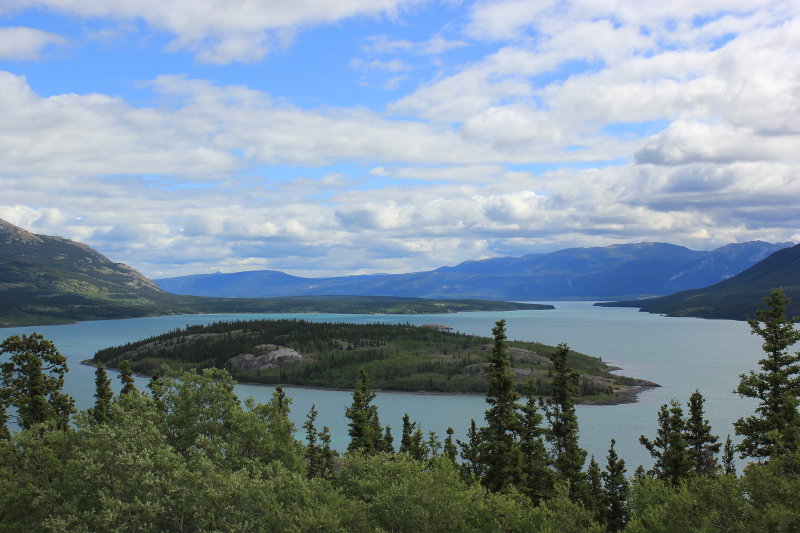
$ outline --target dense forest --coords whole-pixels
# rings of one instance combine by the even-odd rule
[[[331,450],[329,428],[317,428],[315,407],[306,416],[304,441],[297,440],[288,416],[292,401],[278,388],[267,405],[237,400],[232,377],[224,369],[178,370],[152,379],[145,391],[136,390],[129,365],[122,364],[122,391],[114,396],[103,364],[97,365],[95,406],[76,414],[73,400],[61,391],[67,362],[51,342],[38,335],[8,337],[0,346],[0,524],[4,531],[334,531],[676,532],[792,532],[800,530],[800,354],[790,352],[800,335],[785,313],[787,299],[776,290],[749,325],[764,341],[759,368],[742,375],[735,393],[758,400],[757,408],[733,423],[740,444],[720,440],[704,417],[702,393],[661,406],[656,435],[639,439],[655,459],[651,469],[636,468],[632,476],[611,440],[603,466],[579,446],[575,402],[579,392],[578,375],[568,361],[569,348],[562,344],[552,351],[551,396],[541,400],[530,394],[523,403],[516,390],[503,320],[495,325],[489,359],[485,420],[472,422],[465,442],[427,432],[406,415],[397,439],[381,421],[366,372],[359,373],[347,412],[350,440],[348,450]],[[750,461],[741,474],[733,467],[735,453]]]
[[[368,373],[373,386],[383,390],[485,393],[488,385],[487,355],[491,348],[492,338],[456,333],[441,325],[415,326],[410,325],[334,323],[284,319],[280,320],[234,321],[192,326],[124,345],[99,350],[92,361],[116,369],[124,361],[129,361],[134,371],[149,375],[165,364],[174,369],[220,368],[229,370],[235,379],[249,382],[351,389],[362,368]],[[650,382],[613,374],[601,359],[570,351],[568,357],[570,365],[579,372],[580,401],[587,403],[632,401],[635,395],[630,392],[655,385]],[[538,395],[550,395],[553,376],[551,355],[556,348],[539,343],[514,341],[507,344],[517,392],[522,392],[529,380],[534,379]],[[279,346],[291,348],[303,357],[286,357],[281,361],[269,360],[265,354],[257,365],[252,359]],[[252,363],[246,366],[232,363],[249,353]]]

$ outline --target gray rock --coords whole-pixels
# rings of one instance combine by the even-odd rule
[[[290,366],[299,364],[303,362],[303,355],[295,350],[290,348],[269,344],[265,344],[254,347],[255,354],[251,353],[244,353],[229,359],[226,364],[226,368],[231,370],[248,371],[266,369],[281,366]]]

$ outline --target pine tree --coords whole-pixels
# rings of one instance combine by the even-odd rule
[[[479,430],[474,419],[471,419],[470,427],[467,433],[467,441],[463,442],[457,439],[457,443],[460,448],[460,455],[463,460],[462,467],[462,471],[463,477],[468,481],[479,480],[483,477],[484,468],[480,461],[480,454],[481,438]]]
[[[403,424],[402,429],[401,442],[399,451],[402,453],[411,453],[412,438],[414,430],[416,423],[411,422],[409,415],[405,413],[402,420]]]
[[[383,437],[381,441],[381,451],[388,453],[394,453],[394,438],[391,432],[391,428],[388,424],[385,428]]]
[[[305,457],[307,469],[307,474],[309,478],[317,477],[322,474],[323,466],[322,448],[317,442],[319,435],[315,425],[318,414],[314,403],[312,404],[303,427],[306,431],[306,437],[307,443],[305,453]]]
[[[736,468],[734,460],[734,450],[735,448],[731,440],[730,435],[727,435],[723,450],[722,459],[722,464],[723,474],[736,476]]]
[[[587,473],[587,487],[589,495],[589,499],[586,506],[588,510],[592,512],[593,516],[596,521],[601,521],[605,516],[606,496],[602,481],[602,474],[599,465],[595,460],[594,456],[591,456]]]
[[[137,390],[135,384],[130,362],[131,361],[123,360],[120,364],[120,373],[119,377],[122,387],[120,394],[126,394]]]
[[[552,397],[542,403],[550,428],[548,435],[554,456],[554,464],[560,477],[570,483],[570,495],[575,500],[586,500],[588,496],[585,484],[585,478],[582,469],[587,453],[579,446],[578,437],[579,426],[575,409],[576,400],[579,390],[577,373],[569,365],[567,359],[569,348],[566,344],[560,343],[551,355],[551,359],[554,373],[552,383]]]
[[[95,374],[95,379],[96,391],[94,395],[96,399],[94,407],[90,410],[92,418],[98,423],[106,423],[110,418],[110,410],[113,393],[111,389],[111,383],[102,363],[98,363]]]
[[[793,327],[798,318],[787,319],[785,312],[790,300],[780,291],[775,289],[765,301],[767,308],[756,310],[756,319],[748,320],[752,333],[761,336],[764,341],[762,347],[767,356],[759,361],[761,371],[740,375],[740,382],[735,392],[742,396],[760,400],[754,415],[737,420],[734,424],[736,434],[744,437],[737,447],[742,458],[751,457],[761,460],[768,460],[775,457],[792,453],[800,449],[800,414],[797,409],[800,402],[800,352],[791,355],[788,349],[800,340],[800,332]]]
[[[0,365],[0,398],[3,414],[9,406],[16,409],[16,420],[21,429],[27,429],[37,424],[52,421],[56,428],[64,430],[68,428],[70,415],[75,411],[73,398],[62,392],[67,365],[65,357],[59,353],[54,344],[38,334],[11,336],[0,344],[0,356],[7,353],[10,359]]]
[[[526,388],[527,401],[521,408],[520,447],[523,458],[523,479],[521,489],[526,494],[536,503],[545,500],[551,495],[554,481],[553,471],[549,468],[549,460],[544,440],[546,436],[546,431],[541,425],[544,418],[537,406],[535,381],[530,379]]]
[[[484,474],[481,480],[485,487],[493,491],[499,491],[511,486],[518,486],[522,478],[522,455],[519,447],[518,436],[520,429],[520,420],[517,401],[519,396],[514,387],[514,375],[510,368],[510,363],[506,349],[505,320],[499,320],[493,329],[494,345],[489,362],[489,377],[486,401],[490,406],[485,413],[486,426],[481,429],[481,441],[479,461],[484,466]]]
[[[654,468],[649,472],[659,479],[665,479],[677,484],[681,479],[685,479],[688,475],[691,465],[685,440],[683,434],[684,426],[683,411],[680,405],[675,399],[668,404],[662,404],[658,416],[658,426],[656,438],[652,441],[640,435],[640,443],[645,446],[655,461]]]
[[[619,458],[614,448],[616,440],[612,439],[607,458],[606,470],[602,474],[606,499],[605,506],[604,521],[610,531],[614,532],[622,530],[627,522],[630,514],[627,501],[629,488],[629,483],[625,475],[626,470],[624,460]]]
[[[446,431],[446,437],[444,442],[443,451],[444,456],[454,463],[456,463],[457,449],[455,444],[453,438],[454,431],[452,427],[448,427]]]
[[[711,434],[711,427],[708,421],[704,417],[704,410],[703,405],[705,400],[700,392],[696,390],[690,397],[688,405],[689,411],[684,430],[684,439],[688,448],[688,457],[690,465],[690,469],[699,475],[714,475],[718,470],[717,456],[721,446],[717,436]]]
[[[362,368],[352,396],[354,401],[346,408],[345,415],[350,421],[348,425],[350,429],[348,430],[351,440],[348,446],[348,451],[359,451],[369,454],[377,453],[382,447],[382,436],[383,432],[379,422],[377,408],[372,402],[375,397],[375,393],[369,390],[367,373]]]
[[[331,436],[329,426],[324,426],[322,430],[319,434],[321,444],[322,468],[321,477],[330,478],[334,470],[334,452],[331,447]]]

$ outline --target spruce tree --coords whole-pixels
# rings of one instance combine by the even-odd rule
[[[119,377],[122,387],[120,394],[126,394],[137,390],[135,384],[131,364],[129,360],[123,360],[120,364],[120,373]]]
[[[566,344],[560,343],[551,355],[553,369],[552,394],[550,399],[542,403],[550,427],[548,437],[552,445],[552,452],[554,456],[554,464],[560,477],[570,483],[570,495],[575,500],[584,500],[588,498],[584,476],[582,469],[587,453],[579,445],[578,438],[579,426],[575,409],[576,398],[579,392],[578,375],[569,365],[567,359],[569,348]]]
[[[452,427],[448,427],[446,431],[446,437],[444,442],[443,451],[443,455],[447,458],[454,463],[456,463],[456,457],[458,452],[455,444],[453,438],[454,431]]]
[[[414,430],[416,423],[411,422],[409,415],[405,413],[402,420],[403,424],[402,428],[401,441],[399,451],[402,453],[411,453],[412,438]]]
[[[345,409],[345,416],[350,420],[348,433],[351,439],[347,451],[359,451],[369,454],[374,454],[382,449],[382,440],[383,432],[379,422],[377,407],[371,403],[375,397],[375,393],[369,390],[367,374],[362,368],[352,396],[353,402]]]
[[[494,343],[488,366],[489,377],[486,401],[490,406],[485,413],[486,426],[481,429],[481,441],[479,461],[484,466],[484,474],[481,480],[485,487],[493,491],[499,491],[509,487],[519,485],[522,478],[522,456],[518,441],[521,422],[519,417],[517,400],[519,396],[515,389],[514,375],[510,368],[510,363],[506,349],[505,320],[499,320],[493,329]]]
[[[780,291],[775,289],[765,300],[767,308],[756,310],[756,319],[748,320],[752,333],[761,336],[763,340],[762,348],[766,355],[759,363],[761,370],[757,373],[753,371],[740,375],[740,382],[735,392],[742,396],[760,400],[754,415],[737,420],[734,424],[736,434],[743,437],[741,443],[737,446],[742,458],[751,457],[760,460],[768,460],[778,456],[792,454],[800,449],[800,414],[797,409],[800,402],[800,353],[791,354],[788,349],[800,340],[800,332],[793,327],[798,318],[787,319],[786,310],[790,300]]]
[[[96,390],[94,395],[96,399],[94,407],[90,410],[92,418],[98,423],[106,423],[110,418],[110,410],[113,393],[111,389],[111,383],[102,363],[98,363],[95,374],[95,382]]]
[[[609,531],[615,532],[623,529],[629,518],[628,497],[629,483],[625,475],[626,470],[624,460],[619,458],[614,448],[616,440],[612,439],[607,458],[606,470],[602,475],[604,486],[604,491],[606,499],[603,518]]]
[[[321,444],[322,466],[322,470],[321,477],[328,478],[332,476],[334,469],[334,452],[331,447],[331,434],[328,426],[324,426],[322,430],[319,434]]]
[[[523,458],[523,479],[520,489],[525,493],[536,503],[548,498],[552,493],[554,478],[553,472],[550,468],[548,455],[544,440],[547,432],[541,425],[544,418],[537,406],[535,381],[530,379],[526,388],[527,401],[521,408],[520,447]]]
[[[675,399],[668,404],[662,404],[658,416],[658,426],[656,438],[652,441],[640,435],[640,443],[645,446],[655,460],[654,467],[649,473],[659,479],[666,479],[676,484],[687,477],[691,467],[689,456],[683,432],[685,423],[681,406]]]
[[[594,457],[595,456],[591,456],[587,473],[587,488],[589,496],[586,506],[588,510],[592,513],[593,517],[596,521],[602,521],[605,515],[606,497],[605,491],[602,482],[602,474],[599,466]]]
[[[470,481],[475,480],[479,480],[483,477],[484,468],[480,461],[480,454],[481,438],[479,430],[474,419],[471,419],[470,427],[467,433],[467,441],[463,442],[457,439],[457,443],[460,449],[460,455],[463,460],[462,467],[462,473],[465,480]]]
[[[722,469],[724,474],[736,476],[736,468],[734,460],[734,452],[735,448],[731,440],[730,435],[727,435],[726,442],[725,440],[722,456]]]
[[[68,428],[70,415],[75,411],[73,399],[62,391],[67,368],[66,359],[56,348],[54,344],[41,335],[34,333],[30,335],[11,336],[0,344],[0,357],[8,353],[9,359],[0,365],[0,398],[3,414],[9,406],[16,409],[16,423],[23,429],[27,429],[35,425],[49,421],[53,422],[56,428],[64,430]]]
[[[388,453],[394,453],[394,438],[391,432],[391,428],[388,424],[385,428],[383,437],[381,441],[381,451]]]
[[[711,427],[708,421],[704,417],[704,410],[703,405],[705,400],[700,392],[696,390],[690,397],[688,405],[689,411],[684,430],[684,437],[688,450],[688,457],[691,470],[699,475],[714,475],[719,469],[717,458],[721,445],[718,441],[718,437],[711,434]]]
[[[318,414],[314,403],[312,404],[303,427],[306,431],[306,437],[307,443],[305,453],[305,458],[307,469],[307,474],[309,478],[317,477],[322,474],[323,466],[323,461],[322,448],[317,442],[319,435],[315,425]]]

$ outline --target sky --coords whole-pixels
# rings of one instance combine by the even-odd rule
[[[202,273],[268,269],[306,276],[419,271],[476,259],[633,242],[669,242],[700,250],[751,240],[800,242],[800,2],[737,0],[477,0],[0,0],[0,217],[36,233],[62,236],[83,242],[153,278]]]

